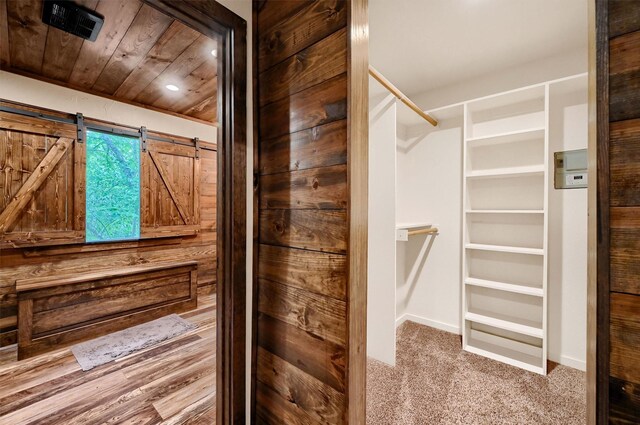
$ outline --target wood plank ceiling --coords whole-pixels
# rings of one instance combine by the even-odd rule
[[[95,43],[88,41],[42,23],[42,0],[0,0],[0,69],[116,100],[196,120],[212,123],[216,121],[217,75],[217,60],[211,52],[216,48],[216,41],[199,33],[180,22],[137,0],[79,0],[75,2],[96,11],[106,19]],[[176,85],[180,91],[174,92],[167,89],[166,85]]]

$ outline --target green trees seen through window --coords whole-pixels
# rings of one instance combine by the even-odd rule
[[[140,235],[140,139],[88,130],[87,134],[86,149],[86,242],[102,242],[138,239]]]

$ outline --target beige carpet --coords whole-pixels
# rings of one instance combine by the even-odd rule
[[[545,377],[469,353],[462,351],[459,336],[406,321],[398,330],[396,368],[372,359],[368,360],[367,392],[367,425],[418,425],[480,424],[505,425],[549,424],[560,425],[585,424],[586,406],[585,374],[581,371],[558,365]]]

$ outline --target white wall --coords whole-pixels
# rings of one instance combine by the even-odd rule
[[[116,101],[29,78],[6,72],[0,70],[0,98],[63,112],[74,114],[79,112],[88,117],[136,127],[145,126],[150,130],[159,131],[191,138],[197,137],[202,140],[216,142],[218,128],[193,121]]]
[[[397,300],[398,324],[407,319],[452,332],[460,333],[461,309],[460,295],[462,182],[462,122],[454,119],[440,123],[439,129],[431,129],[425,125],[413,126],[399,132],[397,160],[397,220],[401,222],[432,221],[441,229],[430,248],[428,238],[410,238],[409,242],[398,242]],[[553,152],[587,148],[587,97],[586,78],[584,84],[580,90],[564,93],[561,84],[551,88],[550,124],[549,257],[548,330],[548,355],[550,360],[584,370],[586,358],[587,228],[587,189],[557,190],[553,188]]]
[[[441,122],[436,130],[423,125],[412,127],[400,133],[397,148],[397,216],[398,222],[431,222],[439,228],[438,236],[421,235],[410,237],[408,242],[398,242],[397,316],[398,323],[409,320],[451,332],[459,333],[460,325],[461,217],[462,186],[462,119]]]
[[[587,50],[579,49],[566,52],[560,55],[550,57],[488,74],[465,81],[460,81],[455,84],[424,92],[411,94],[411,99],[422,108],[428,110],[469,100],[536,84],[586,72],[587,68]]]
[[[587,189],[556,190],[550,174],[549,189],[549,254],[548,317],[549,358],[554,361],[586,371],[587,270]],[[549,160],[552,165],[554,152],[587,148],[588,136],[588,111],[586,86],[582,91],[556,96],[552,85],[551,89],[550,144]]]
[[[367,355],[373,358],[391,365],[395,365],[395,323],[396,315],[394,299],[396,290],[395,285],[396,264],[395,239],[396,213],[395,209],[396,179],[396,98],[388,93],[386,96],[377,96],[369,99],[369,191],[368,284],[367,307]],[[370,85],[379,84],[370,78]]]

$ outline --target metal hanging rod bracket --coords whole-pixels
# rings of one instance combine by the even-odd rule
[[[195,158],[198,159],[200,158],[200,143],[199,138],[195,137],[193,140],[195,148]]]

